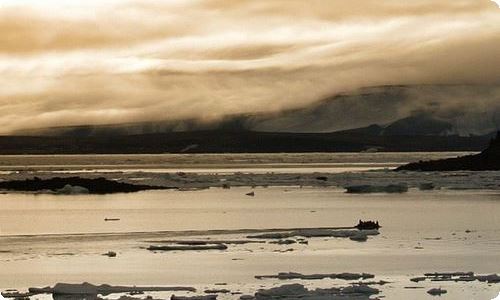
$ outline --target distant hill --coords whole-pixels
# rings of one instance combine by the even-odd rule
[[[246,131],[296,133],[327,133],[368,127],[373,124],[377,124],[384,129],[382,135],[484,135],[500,129],[500,104],[494,96],[500,91],[500,87],[490,86],[414,85],[412,86],[383,86],[366,88],[347,94],[337,95],[290,109],[272,113],[264,112],[250,114],[230,115],[210,121],[194,119],[169,120],[134,123],[99,125],[67,126],[26,130],[12,133],[14,135],[33,135],[86,137],[151,134],[190,131]],[[479,105],[470,105],[470,97],[475,98]],[[484,99],[483,103],[476,99]]]
[[[417,136],[422,135],[435,135],[440,136],[449,135],[453,129],[453,125],[449,122],[437,119],[427,114],[420,114],[404,118],[392,123],[383,129],[383,135],[413,135]]]
[[[453,125],[451,123],[435,118],[430,115],[421,113],[416,115],[401,119],[386,125],[381,125],[375,124],[365,127],[341,131],[338,133],[351,134],[357,134],[381,136],[442,136],[453,135],[452,132]]]
[[[210,153],[233,152],[301,152],[416,151],[480,151],[486,147],[500,123],[500,109],[494,105],[477,107],[462,105],[462,98],[471,95],[488,99],[495,87],[455,86],[383,86],[363,89],[355,93],[330,97],[307,106],[275,113],[259,113],[251,115],[234,115],[211,121],[191,119],[122,124],[73,126],[20,131],[11,136],[0,137],[0,154],[101,153]],[[455,106],[447,106],[441,99],[457,98]]]
[[[403,124],[407,124],[415,130],[412,134],[407,127],[405,134],[460,135],[464,136],[475,135],[483,135],[500,130],[500,102],[497,95],[500,91],[500,86],[496,85],[491,86],[435,85],[410,85],[406,86],[383,86],[360,89],[356,92],[330,97],[306,107],[274,114],[258,115],[250,119],[249,128],[256,131],[285,132],[331,132],[366,127],[376,123],[383,127],[402,119],[402,124],[395,123],[400,130]],[[432,127],[423,128],[424,132],[419,132],[418,120],[423,122]],[[432,124],[429,120],[438,121]],[[400,132],[392,134],[403,134]]]

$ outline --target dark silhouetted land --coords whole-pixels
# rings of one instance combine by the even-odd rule
[[[0,136],[0,154],[106,154],[161,153],[258,153],[301,152],[349,152],[372,151],[402,152],[419,151],[479,151],[487,146],[490,139],[490,135],[465,137],[453,135],[449,136],[375,135],[368,133],[351,131],[328,133],[282,133],[243,131],[229,131],[216,130],[210,131],[175,132],[152,134],[84,137],[60,136]]]
[[[451,171],[466,170],[477,171],[500,170],[500,131],[496,138],[492,140],[487,148],[479,154],[447,159],[431,161],[412,163],[400,167],[396,170],[427,171]]]
[[[63,178],[59,177],[44,179],[36,177],[31,179],[4,181],[0,182],[0,190],[36,192],[49,190],[54,192],[63,191],[67,187],[73,187],[83,188],[85,193],[96,194],[125,193],[156,189],[167,189],[164,187],[160,187],[145,185],[131,184],[103,178],[92,178],[70,177]]]

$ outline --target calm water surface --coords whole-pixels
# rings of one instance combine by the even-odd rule
[[[0,240],[0,252],[0,281],[5,288],[49,285],[55,282],[78,282],[89,281],[97,283],[159,285],[179,284],[201,286],[216,282],[228,282],[234,287],[257,288],[259,283],[252,276],[287,271],[308,273],[369,272],[380,278],[399,282],[385,292],[389,299],[421,299],[425,291],[405,290],[403,285],[410,285],[409,277],[435,271],[474,271],[478,273],[493,273],[499,271],[500,251],[500,193],[487,191],[440,191],[426,192],[414,191],[401,195],[348,195],[337,189],[289,189],[274,187],[255,189],[256,197],[245,196],[248,188],[214,189],[188,192],[161,191],[101,196],[69,196],[13,194],[0,195],[0,222],[3,236]],[[365,243],[358,243],[343,239],[311,239],[309,245],[300,247],[289,253],[275,253],[282,247],[256,244],[233,249],[228,252],[182,252],[163,254],[154,254],[140,248],[149,245],[142,240],[125,234],[115,238],[87,237],[64,235],[54,237],[6,237],[13,235],[126,232],[258,228],[275,228],[341,226],[351,225],[359,219],[378,219],[383,226],[381,234]],[[471,286],[442,283],[450,289],[450,294],[442,299],[457,299],[458,292],[465,289],[467,295],[489,296],[500,291],[500,287],[483,285]],[[117,259],[109,259],[100,255],[110,249],[119,253]],[[105,217],[121,218],[119,222],[104,222]],[[236,238],[229,233],[213,238]],[[315,284],[329,284],[323,281]]]
[[[245,195],[251,188],[235,188],[228,190],[215,188],[197,191],[155,191],[125,194],[103,195],[56,195],[0,194],[0,225],[1,235],[15,235],[124,232],[198,230],[220,229],[300,227],[343,226],[353,225],[359,218],[378,219],[385,225],[393,230],[406,231],[421,231],[439,229],[462,230],[478,228],[491,231],[500,228],[500,193],[491,191],[450,191],[446,190],[427,192],[412,191],[407,194],[390,195],[386,194],[356,195],[345,194],[341,189],[317,189],[283,188],[255,188],[256,197],[249,197]],[[104,218],[120,218],[120,222],[105,222]]]
[[[21,194],[0,194],[0,289],[52,285],[57,282],[85,282],[131,285],[192,285],[202,290],[218,282],[226,282],[230,289],[249,293],[264,285],[279,285],[285,282],[264,282],[256,280],[253,276],[288,271],[315,273],[368,272],[392,283],[381,288],[386,299],[429,299],[425,291],[432,287],[443,287],[450,291],[440,299],[492,299],[500,290],[500,286],[475,283],[421,283],[422,289],[404,289],[414,285],[408,278],[436,271],[474,271],[481,274],[500,273],[500,192],[485,190],[438,190],[425,192],[411,189],[409,193],[394,195],[382,194],[350,195],[337,188],[294,188],[271,187],[254,189],[255,197],[244,196],[252,188],[211,189],[192,191],[153,191],[130,194],[65,196]],[[377,219],[382,225],[381,234],[363,243],[342,239],[312,238],[307,245],[284,246],[267,244],[251,244],[231,247],[226,251],[152,253],[144,249],[151,238],[130,233],[164,231],[172,238],[189,238],[240,239],[246,236],[232,234],[232,229],[352,226],[359,219]],[[358,156],[351,154],[334,155],[316,154],[285,155],[281,163],[270,168],[262,164],[271,164],[280,155],[200,156],[196,170],[262,168],[269,171],[278,168],[296,168],[295,164],[307,163],[306,168],[300,164],[301,172],[308,172],[317,168],[360,167],[385,167],[395,162],[404,162],[432,156],[447,157],[455,154],[365,154]],[[50,157],[3,157],[3,170],[22,168],[61,170],[107,169],[124,171],[119,160],[134,160],[124,169],[151,168],[178,170],[177,166],[186,167],[187,157],[158,156]],[[304,283],[311,287],[332,287],[346,282],[324,280]],[[118,252],[118,257],[111,259],[100,254],[111,250]],[[196,237],[183,237],[185,230],[199,230]],[[211,229],[226,230],[217,236],[205,231]],[[118,222],[105,222],[104,218],[120,218]],[[222,158],[229,160],[226,164],[218,165]],[[295,251],[281,252],[291,246]],[[121,233],[117,235],[102,235],[108,233]],[[224,295],[221,299],[235,299]]]
[[[334,172],[357,171],[395,167],[402,164],[414,161],[445,158],[468,154],[463,152],[418,152],[416,153],[288,153],[266,154],[166,154],[144,155],[14,155],[0,156],[0,171],[4,172],[19,171],[34,171],[99,172],[135,172],[139,171],[158,172],[238,172],[256,172],[260,173],[267,172]]]

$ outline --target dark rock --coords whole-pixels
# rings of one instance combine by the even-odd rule
[[[361,231],[357,234],[349,237],[350,240],[360,242],[364,242],[368,240],[368,236]]]
[[[472,272],[435,272],[433,273],[425,273],[424,276],[429,277],[445,277],[462,276],[474,276],[474,273]]]
[[[442,294],[446,294],[447,292],[446,290],[439,288],[435,288],[428,290],[427,293],[434,296],[440,296]]]
[[[153,245],[147,248],[147,250],[154,251],[179,251],[200,250],[225,250],[229,247],[223,244],[214,244],[212,245],[180,245],[174,246],[176,245],[168,246],[153,246]]]
[[[380,226],[378,221],[365,221],[359,220],[358,224],[354,227],[360,230],[367,230],[378,229],[382,226]]]
[[[481,275],[475,276],[475,279],[479,280],[477,281],[492,283],[500,283],[500,276],[496,274],[493,274],[489,275]]]
[[[422,161],[401,166],[396,169],[396,171],[401,171],[405,170],[412,171],[455,171],[464,170],[479,171],[500,170],[500,131],[496,138],[491,141],[489,147],[480,153],[475,155],[471,155],[454,158],[430,161]]]
[[[287,245],[298,243],[294,240],[286,239],[284,240],[273,241],[269,242],[270,244]]]
[[[196,246],[214,244],[225,244],[225,245],[229,244],[240,245],[254,243],[266,243],[266,241],[254,240],[214,240],[209,239],[205,240],[157,240],[145,241],[150,243],[173,244],[183,245]]]
[[[113,286],[105,284],[97,286],[86,282],[85,283],[79,284],[57,283],[54,287],[36,288],[28,288],[29,293],[33,295],[40,294],[52,294],[54,299],[69,299],[73,300],[78,299],[96,299],[99,294],[104,296],[112,294],[121,293],[153,292],[168,291],[180,291],[195,292],[196,289],[189,287],[139,287],[135,286],[131,287],[125,286]]]
[[[6,181],[0,182],[0,190],[22,191],[33,192],[49,190],[55,192],[62,189],[68,185],[81,187],[87,189],[91,194],[127,193],[148,190],[169,189],[165,187],[132,184],[101,178],[61,177],[57,177],[46,179],[35,177],[33,179],[17,180]]]
[[[103,254],[103,256],[107,256],[111,258],[116,257],[117,255],[117,253],[113,251],[109,251],[109,252]]]
[[[227,289],[208,289],[204,291],[205,293],[210,294],[224,294],[231,293],[231,291]]]
[[[405,184],[391,184],[387,185],[380,186],[376,185],[359,185],[349,186],[345,187],[346,191],[346,193],[355,194],[381,193],[404,193],[408,192],[408,186]]]

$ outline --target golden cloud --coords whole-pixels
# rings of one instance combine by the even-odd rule
[[[392,0],[310,0],[241,1],[223,0],[153,1],[79,1],[70,6],[64,1],[48,1],[46,6],[25,1],[10,0],[0,7],[0,95],[0,125],[4,133],[29,127],[130,122],[184,118],[216,119],[230,114],[280,111],[284,109],[306,106],[324,97],[377,85],[424,84],[500,84],[500,13],[496,4],[488,0],[418,0],[407,2]]]

